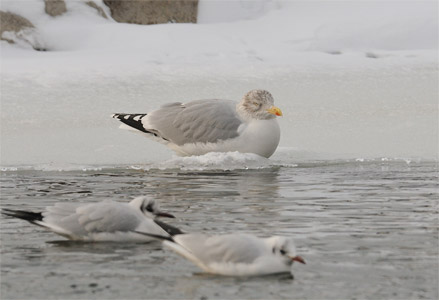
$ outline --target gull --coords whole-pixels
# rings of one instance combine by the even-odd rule
[[[123,203],[107,200],[100,202],[87,204],[57,203],[53,206],[47,207],[44,212],[33,212],[21,210],[3,209],[2,212],[5,215],[25,220],[69,239],[77,241],[92,241],[99,242],[103,241],[126,242],[130,241],[137,242],[143,242],[155,240],[153,238],[133,232],[135,231],[145,233],[165,235],[173,234],[182,232],[173,227],[152,218],[158,216],[174,218],[173,215],[160,211],[156,200],[142,196],[134,199],[128,203]]]
[[[296,250],[292,239],[288,237],[278,236],[274,236],[267,238],[262,238],[249,234],[225,234],[221,235],[191,234],[178,233],[165,236],[154,235],[146,233],[141,233],[155,238],[162,239],[164,245],[190,261],[207,273],[229,276],[252,276],[291,272],[292,263],[296,261],[305,264],[304,259],[296,254]]]
[[[237,151],[243,153],[253,153],[268,158],[275,152],[280,140],[280,129],[275,116],[282,116],[281,110],[275,106],[272,95],[267,90],[251,90],[237,103],[233,101],[216,99],[204,100],[197,100],[185,103],[176,102],[167,104],[149,113],[128,114],[122,113],[116,113],[111,116],[122,122],[121,128],[133,130],[144,134],[148,137],[167,146],[181,156],[202,155],[211,152],[228,152]]]

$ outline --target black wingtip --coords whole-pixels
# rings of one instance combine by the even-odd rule
[[[34,223],[37,221],[41,221],[43,220],[43,216],[41,212],[33,212],[21,210],[3,209],[2,208],[1,213],[4,215],[8,216],[25,220],[29,222]]]
[[[180,229],[168,224],[156,219],[154,219],[154,222],[158,225],[169,234],[172,236],[174,236],[180,234],[185,234]]]
[[[164,236],[153,234],[148,233],[144,232],[136,231],[132,231],[138,234],[145,235],[143,236],[147,236],[160,240],[167,240],[173,242],[174,242],[173,238],[169,236]]]
[[[145,129],[143,125],[142,120],[147,114],[130,114],[116,113],[112,115],[112,118],[118,119],[118,120],[127,125],[144,133],[150,134],[154,136],[162,139],[166,141],[170,141],[164,137],[159,135],[158,133],[151,129]]]
[[[151,133],[144,129],[142,122],[142,118],[146,116],[148,114],[132,114],[116,113],[111,116],[116,119],[117,119],[123,123],[138,130],[147,133]]]

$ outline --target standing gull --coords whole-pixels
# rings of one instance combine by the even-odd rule
[[[201,155],[211,152],[222,152],[237,151],[243,153],[253,153],[268,158],[273,154],[279,144],[280,136],[280,129],[275,116],[282,116],[281,110],[274,105],[273,96],[266,90],[252,90],[245,95],[239,103],[228,100],[213,99],[207,100],[198,100],[185,103],[180,102],[167,104],[158,109],[146,114],[115,114],[111,116],[122,122],[121,128],[128,129],[144,133],[150,138],[167,146],[181,156],[195,155]]]
[[[122,203],[109,200],[96,203],[83,204],[63,203],[57,203],[53,206],[47,207],[44,212],[34,212],[19,210],[3,209],[2,212],[5,215],[26,220],[31,223],[42,227],[48,230],[72,240],[81,241],[113,241],[117,242],[136,241],[150,241],[155,239],[135,232],[134,231],[145,233],[157,234],[167,236],[170,234],[181,233],[181,231],[177,230],[171,226],[152,219],[153,217],[158,216],[175,218],[173,215],[160,211],[156,200],[145,197],[138,197],[127,203]]]
[[[278,236],[274,236],[267,238],[261,238],[248,234],[227,234],[221,235],[189,234],[179,233],[166,236],[151,235],[146,233],[145,235],[152,236],[163,240],[163,244],[177,253],[195,264],[207,273],[230,276],[252,276],[291,272],[291,268],[294,261],[305,263],[304,259],[300,256],[296,255],[296,250],[292,239],[287,237]]]

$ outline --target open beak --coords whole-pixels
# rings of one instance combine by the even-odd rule
[[[300,256],[294,256],[296,257],[291,257],[292,262],[293,261],[296,261],[302,263],[302,264],[306,264],[305,260]]]
[[[280,110],[281,109],[275,106],[273,106],[271,107],[268,109],[267,108],[267,112],[268,112],[277,116],[283,116],[282,111]]]
[[[164,212],[158,212],[154,215],[157,217],[164,217],[171,218],[175,218],[175,216],[171,214]]]

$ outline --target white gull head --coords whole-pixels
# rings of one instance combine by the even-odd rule
[[[158,217],[165,217],[174,218],[174,216],[168,213],[164,212],[160,210],[158,201],[152,198],[145,196],[140,196],[132,200],[129,204],[134,207],[139,209],[144,215],[151,218]]]
[[[246,119],[253,119],[266,120],[273,119],[277,116],[282,116],[282,112],[278,107],[274,106],[274,101],[273,97],[269,91],[256,89],[248,92],[244,96],[237,106],[237,110],[240,115]]]
[[[305,262],[303,258],[297,255],[295,246],[292,238],[285,237],[281,236],[272,236],[272,237],[265,239],[267,245],[271,250],[274,255],[278,257],[287,265],[291,265],[295,261],[299,262],[304,264]]]

